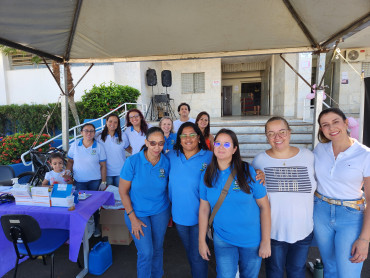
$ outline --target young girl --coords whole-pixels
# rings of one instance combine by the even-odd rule
[[[72,182],[70,177],[64,178],[63,175],[65,174],[64,167],[64,158],[62,154],[60,153],[52,153],[50,156],[49,160],[49,164],[50,164],[53,170],[49,172],[46,173],[44,181],[42,183],[43,186],[49,185],[70,183]]]

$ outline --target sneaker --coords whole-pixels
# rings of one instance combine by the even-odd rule
[[[99,227],[95,227],[95,230],[93,234],[94,237],[100,237],[101,236],[101,232]]]

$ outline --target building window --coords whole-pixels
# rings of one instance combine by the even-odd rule
[[[37,68],[44,67],[45,67],[44,63],[41,57],[38,57],[37,55],[18,50],[17,50],[13,53],[8,54],[9,57],[10,64],[12,68],[13,69]],[[52,60],[46,58],[47,63],[51,66]]]
[[[205,93],[205,74],[206,73],[203,72],[199,73],[182,73],[181,75],[182,93]]]

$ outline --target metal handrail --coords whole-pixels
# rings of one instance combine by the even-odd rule
[[[124,103],[111,111],[108,113],[97,119],[94,119],[90,121],[73,127],[69,129],[68,133],[69,133],[73,131],[73,138],[69,139],[69,143],[73,142],[82,137],[82,135],[81,134],[77,134],[77,129],[78,129],[87,123],[92,123],[98,121],[96,120],[100,120],[100,127],[95,130],[97,131],[101,131],[99,130],[103,129],[104,123],[104,119],[111,114],[124,107],[124,110],[119,116],[120,119],[124,118],[128,110],[126,105],[132,105],[141,106],[141,110],[145,116],[145,114],[147,110],[147,104],[137,103]],[[58,135],[32,148],[33,149],[37,149],[47,144],[48,144],[54,140],[62,137],[62,133]],[[22,162],[25,166],[29,166],[32,165],[32,161],[27,162],[26,160],[25,162],[25,156],[30,153],[30,150],[21,155],[21,158]],[[57,148],[61,147],[61,145],[57,147]]]

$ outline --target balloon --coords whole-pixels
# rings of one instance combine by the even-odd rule
[[[357,120],[352,117],[349,117],[348,120],[348,126],[350,130],[350,135],[351,137],[356,139],[359,140],[359,124]]]

